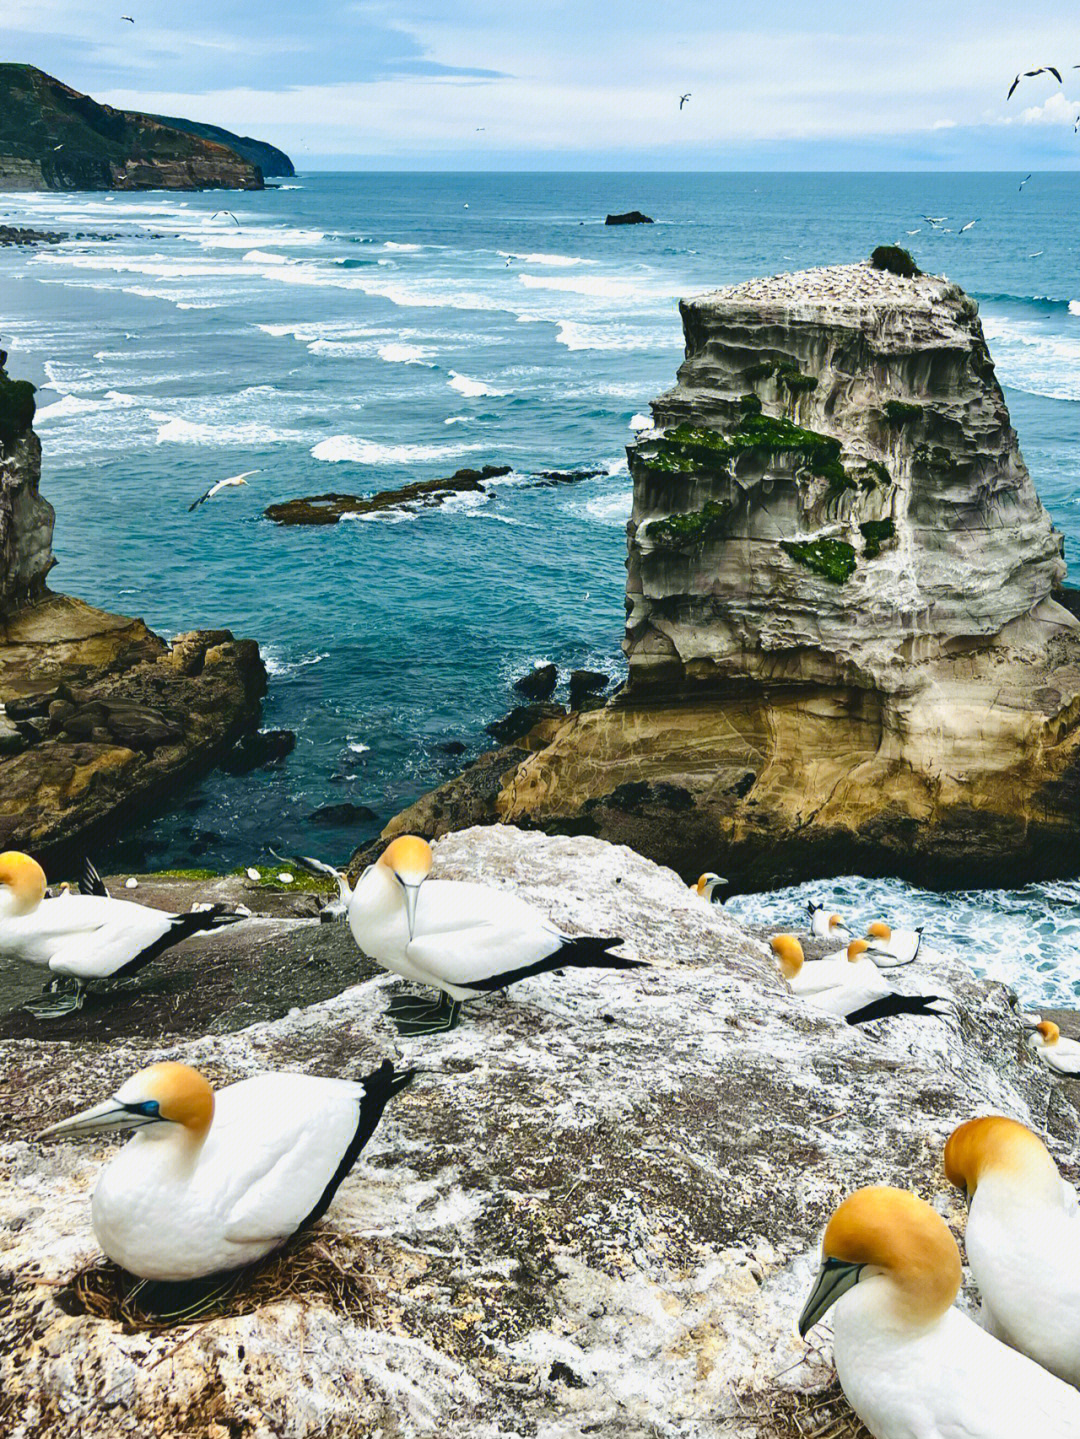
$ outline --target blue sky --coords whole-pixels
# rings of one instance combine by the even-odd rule
[[[1080,27],[1064,3],[945,0],[877,4],[862,0],[760,0],[755,7],[708,0],[395,0],[2,0],[0,57],[33,63],[108,103],[208,120],[279,143],[302,168],[471,169],[1006,169],[1075,168],[1080,162],[1080,67]],[[1016,71],[1045,64],[1062,69],[1063,88],[1047,76],[1024,81],[1009,103],[1005,95]],[[680,113],[677,97],[686,90],[693,96]]]

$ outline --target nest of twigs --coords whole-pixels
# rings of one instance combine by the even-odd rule
[[[315,1230],[297,1237],[280,1250],[259,1263],[237,1272],[235,1282],[214,1302],[198,1314],[198,1321],[245,1315],[270,1304],[288,1300],[313,1300],[344,1316],[372,1325],[376,1316],[376,1292],[369,1269],[369,1253],[356,1242],[331,1232]],[[120,1324],[128,1332],[173,1327],[179,1320],[166,1320],[140,1309],[136,1281],[112,1262],[102,1258],[77,1273],[68,1285],[57,1294],[57,1301],[68,1313],[81,1313]]]
[[[740,1407],[759,1423],[758,1439],[873,1439],[848,1404],[838,1382],[835,1378],[827,1389],[809,1393],[785,1390],[766,1395],[759,1393],[741,1396]]]

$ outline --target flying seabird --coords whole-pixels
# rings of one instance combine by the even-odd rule
[[[28,855],[11,850],[0,855],[0,956],[47,968],[56,977],[50,987],[57,990],[61,980],[73,981],[74,989],[25,1006],[39,1018],[54,1018],[82,1007],[87,981],[134,973],[169,948],[196,933],[236,921],[218,905],[199,912],[176,914],[110,896],[91,862],[86,863],[77,894],[69,891],[46,899],[46,877],[40,865]]]
[[[1028,1040],[1028,1045],[1053,1074],[1066,1078],[1080,1078],[1080,1042],[1067,1038],[1062,1038],[1057,1024],[1049,1020],[1038,1023]]]
[[[685,104],[691,97],[691,93],[688,92],[680,96],[679,106],[680,112]]]
[[[871,1433],[882,1439],[963,1435],[965,1439],[1017,1439],[1024,1434],[1046,1439],[1074,1439],[1080,1432],[1080,1393],[985,1331],[953,1305],[962,1280],[961,1256],[945,1222],[924,1200],[896,1188],[876,1187],[858,1190],[839,1205],[825,1231],[819,1275],[798,1322],[803,1336],[829,1312],[833,1311],[833,1356],[844,1395]],[[1052,1287],[1053,1272],[1037,1276]]]
[[[120,16],[121,21],[126,21],[133,24],[135,23],[133,17],[125,15]]]
[[[835,913],[830,913],[826,907],[809,899],[806,907],[811,923],[811,933],[818,938],[832,938],[837,937],[850,938],[849,932],[841,916]]]
[[[305,858],[296,858],[295,864],[336,877],[352,933],[362,951],[391,972],[441,992],[435,1005],[412,994],[392,999],[388,1012],[402,1036],[415,1036],[454,1028],[459,1021],[461,1003],[541,973],[568,967],[626,969],[645,967],[642,962],[609,952],[623,942],[619,938],[565,935],[541,911],[512,892],[477,883],[429,879],[434,855],[424,839],[403,834],[362,874],[353,889],[335,869]]]
[[[242,228],[238,219],[233,212],[226,210],[220,210],[213,213],[210,218],[215,218],[219,215],[225,215],[233,219],[238,228]]]
[[[923,926],[912,929],[893,929],[883,921],[875,921],[868,928],[866,936],[871,957],[880,968],[896,968],[913,962],[917,956],[923,939]]]
[[[849,944],[845,959],[831,958],[806,964],[801,944],[795,935],[781,934],[771,939],[771,946],[790,990],[811,1004],[844,1019],[852,1026],[895,1015],[906,1014],[923,1017],[940,1016],[948,1010],[935,1007],[950,1005],[948,997],[935,995],[905,995],[893,990],[875,965],[867,960],[867,941],[857,940]]]
[[[695,893],[709,906],[719,902],[715,891],[720,887],[727,885],[728,881],[713,872],[706,872],[700,876],[693,888]]]
[[[967,223],[961,227],[958,233],[962,234],[974,227],[979,222],[978,218]]]
[[[994,1114],[966,1122],[955,1130],[945,1145],[944,1163],[947,1179],[965,1194],[969,1208],[965,1242],[969,1265],[980,1292],[991,1332],[1072,1386],[1080,1385],[1080,1210],[1075,1189],[1063,1179],[1041,1139],[1023,1124]]]
[[[228,1293],[247,1266],[267,1257],[323,1215],[375,1129],[390,1098],[412,1081],[414,1070],[397,1071],[389,1060],[358,1082],[293,1073],[267,1073],[226,1086],[215,1094],[201,1073],[181,1063],[155,1063],[127,1080],[113,1097],[45,1130],[44,1135],[67,1138],[137,1131],[102,1172],[92,1197],[92,1229],[106,1255],[139,1281],[131,1295],[143,1311],[174,1320],[191,1319]]]
[[[1023,187],[1032,178],[1032,174],[1029,173],[1020,183],[1017,191],[1022,191]]]
[[[943,223],[949,218],[948,216],[936,217],[932,217],[928,215],[924,215],[923,218],[930,224],[935,227]]]
[[[1016,76],[1009,89],[1007,96],[1007,101],[1011,98],[1018,85],[1021,78],[1030,78],[1045,73],[1051,73],[1061,85],[1063,79],[1058,69],[1053,66],[1042,66]]]
[[[189,506],[189,513],[193,511],[199,506],[226,488],[246,485],[249,477],[262,472],[259,470],[252,470],[217,482],[213,485],[201,496]]]

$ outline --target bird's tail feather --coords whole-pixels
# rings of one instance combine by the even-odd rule
[[[949,1011],[950,1000],[942,996],[890,994],[872,1002],[846,1015],[846,1022],[853,1026],[896,1015],[905,1014],[924,1017],[935,1016],[940,1017]],[[946,1006],[945,1012],[938,1008],[937,1004]]]
[[[165,934],[134,956],[114,972],[116,976],[133,974],[166,950],[197,933],[208,931],[242,920],[244,916],[229,913],[220,905],[214,905],[204,910],[198,910],[176,915]]]
[[[514,970],[494,975],[480,981],[468,980],[468,989],[493,992],[528,977],[568,967],[622,969],[649,967],[646,962],[610,953],[611,949],[623,943],[621,938],[594,936],[581,936],[566,939],[557,951],[533,963]]]

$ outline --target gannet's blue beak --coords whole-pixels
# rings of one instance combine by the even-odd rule
[[[403,880],[404,899],[410,943],[414,937],[416,912],[420,883],[407,884]]]
[[[81,1112],[42,1131],[36,1138],[55,1137],[74,1138],[108,1132],[118,1132],[136,1129],[160,1121],[156,1103],[125,1105],[114,1097],[96,1106]]]
[[[808,1332],[824,1315],[838,1299],[858,1282],[863,1266],[828,1257],[821,1266],[814,1287],[798,1321],[799,1335],[804,1338]]]

